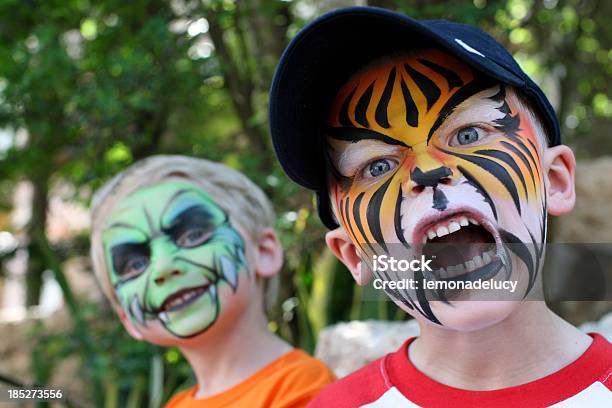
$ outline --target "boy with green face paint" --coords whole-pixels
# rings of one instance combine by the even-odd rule
[[[194,369],[198,385],[174,397],[167,406],[174,407],[200,406],[304,406],[319,390],[333,379],[333,375],[322,363],[291,347],[268,331],[265,315],[266,293],[270,294],[274,277],[282,265],[282,249],[271,226],[274,218],[270,203],[261,190],[241,174],[220,164],[178,156],[156,156],[139,162],[116,176],[96,192],[92,204],[92,256],[95,273],[124,326],[134,338],[165,346],[178,346]]]

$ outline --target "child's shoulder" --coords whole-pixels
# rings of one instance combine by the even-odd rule
[[[606,338],[599,334],[592,333],[590,334],[593,338],[593,346],[591,347],[592,353],[591,360],[594,365],[598,361],[604,368],[600,380],[609,390],[612,390],[612,343],[607,340]]]
[[[311,408],[333,406],[339,408],[361,406],[378,399],[392,387],[386,375],[385,363],[390,354],[389,354],[368,364],[347,376],[340,379],[323,390],[312,402],[309,406]]]
[[[223,392],[204,399],[195,399],[194,397],[197,386],[177,394],[167,403],[166,408],[173,408],[197,406],[217,407],[226,406],[231,403],[231,406],[270,407],[304,407],[323,389],[335,379],[334,375],[324,363],[302,351],[295,349],[285,354],[240,383]]]
[[[314,382],[330,382],[335,379],[334,375],[330,369],[321,361],[298,349],[294,349],[275,362],[275,367],[273,376],[279,381],[283,383],[304,383],[304,385]]]
[[[310,408],[326,407],[333,406],[339,408],[363,406],[438,406],[445,405],[454,400],[456,406],[522,406],[527,400],[535,406],[547,406],[560,401],[611,401],[612,394],[612,344],[601,335],[592,333],[593,342],[586,352],[575,361],[559,371],[539,380],[511,388],[492,391],[486,393],[456,389],[433,381],[417,371],[409,362],[407,355],[407,347],[412,339],[408,340],[398,351],[388,354],[329,386],[311,403]],[[461,400],[463,405],[456,402]]]

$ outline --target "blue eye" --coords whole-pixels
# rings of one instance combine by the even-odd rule
[[[397,163],[393,161],[386,159],[379,159],[370,163],[366,168],[366,172],[365,177],[378,177],[390,171],[396,167]]]
[[[469,144],[474,143],[479,140],[480,135],[477,129],[473,127],[467,127],[458,131],[457,136],[457,142],[461,145],[465,145]]]
[[[211,233],[202,228],[191,228],[186,231],[176,240],[176,244],[181,247],[186,248],[191,248],[196,247],[205,243],[210,237]]]
[[[125,279],[139,275],[145,271],[149,264],[148,257],[140,255],[139,256],[135,256],[128,260],[125,265],[122,271],[122,278]]]

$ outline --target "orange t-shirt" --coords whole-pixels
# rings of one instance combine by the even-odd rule
[[[292,408],[305,407],[318,393],[335,379],[333,373],[320,361],[299,350],[293,350],[280,357],[237,385],[226,391],[203,399],[194,399],[198,385],[177,394],[167,403],[166,408],[185,408],[204,407],[209,408],[228,407],[267,408]]]

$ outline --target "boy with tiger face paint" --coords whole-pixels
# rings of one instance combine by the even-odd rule
[[[539,293],[545,248],[547,215],[562,215],[574,207],[574,155],[567,146],[561,145],[557,119],[545,95],[498,42],[474,27],[442,21],[419,21],[374,7],[336,10],[315,20],[293,39],[277,69],[271,92],[270,120],[275,149],[284,169],[293,180],[317,193],[319,215],[330,231],[325,235],[328,246],[362,286],[375,278],[390,281],[399,275],[373,270],[373,256],[400,254],[399,258],[414,257],[437,245],[463,245],[453,256],[441,251],[433,271],[411,271],[416,281],[518,281],[515,295],[497,298],[486,292],[383,288],[389,297],[419,322],[420,337],[408,339],[402,347],[327,388],[313,403],[312,407],[517,406],[549,406],[559,403],[580,406],[606,406],[612,403],[612,346],[599,335],[585,335],[550,311]],[[293,83],[300,83],[301,91],[296,95]]]
[[[476,75],[470,67],[441,50],[427,50],[374,62],[354,76],[339,92],[332,105],[327,122],[327,138],[330,172],[330,194],[334,212],[365,263],[374,255],[393,253],[406,257],[437,250],[437,258],[446,258],[446,263],[428,273],[414,272],[419,282],[425,277],[432,280],[512,279],[520,285],[515,297],[526,297],[536,282],[542,259],[546,228],[545,188],[541,176],[541,128],[530,111],[521,103],[512,89]],[[437,324],[458,328],[473,329],[489,323],[489,319],[500,319],[515,306],[507,302],[495,303],[496,297],[507,293],[454,293],[453,301],[449,303],[444,290],[427,294],[422,287],[413,291],[387,290],[387,294],[403,309]],[[362,264],[356,274],[361,285],[369,280],[371,268]],[[330,232],[330,247],[337,248],[335,234]],[[492,302],[484,305],[473,301],[483,297]],[[384,280],[391,276],[378,272],[377,277]],[[471,302],[460,301],[469,297]],[[438,248],[444,244],[451,248]]]

